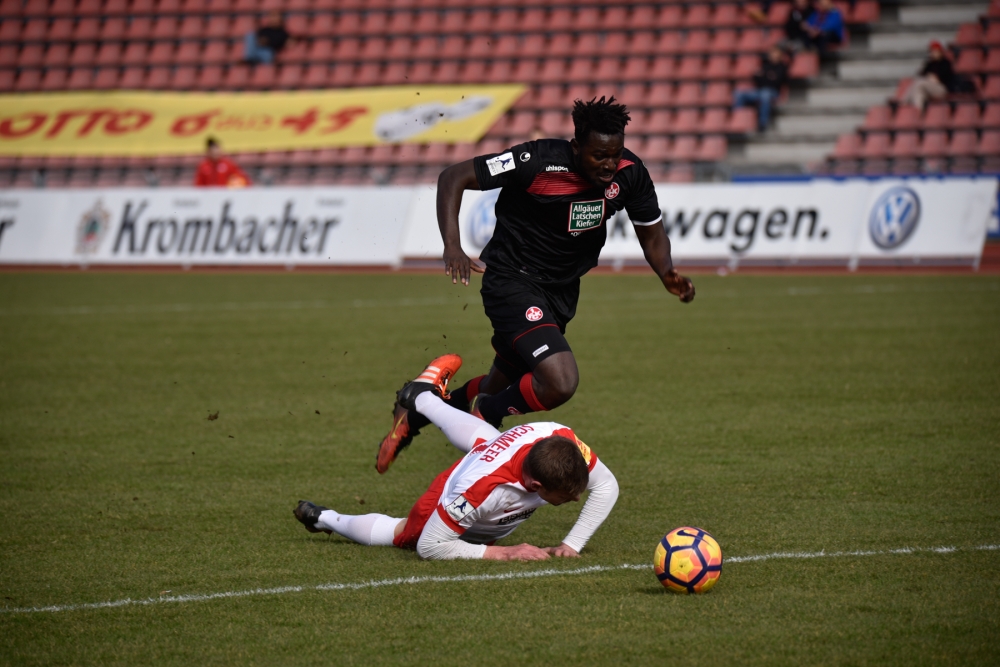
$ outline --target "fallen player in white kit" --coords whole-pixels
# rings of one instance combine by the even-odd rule
[[[618,484],[613,474],[570,429],[552,421],[519,425],[501,434],[492,425],[443,402],[448,381],[462,364],[459,355],[448,354],[434,360],[417,379],[399,391],[399,403],[428,417],[465,456],[437,477],[404,520],[379,514],[347,515],[301,500],[293,514],[312,532],[333,532],[364,545],[415,549],[422,559],[542,560],[551,556],[576,557],[609,514],[618,497]],[[576,523],[560,546],[541,548],[528,544],[506,547],[493,544],[510,534],[540,506],[576,501],[585,489],[590,492]]]

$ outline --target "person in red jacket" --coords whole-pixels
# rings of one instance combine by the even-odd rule
[[[249,177],[230,159],[222,155],[221,146],[212,136],[206,140],[206,157],[200,164],[196,172],[195,186],[204,187],[218,186],[234,188],[246,187],[251,184]]]

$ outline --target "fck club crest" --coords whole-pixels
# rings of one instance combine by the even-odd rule
[[[537,307],[532,306],[526,311],[525,315],[526,319],[533,322],[539,320],[543,317],[543,313],[541,309]]]
[[[614,199],[620,192],[620,186],[616,183],[611,183],[611,185],[606,188],[605,193],[605,199]]]

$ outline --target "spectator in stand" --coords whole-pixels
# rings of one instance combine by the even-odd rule
[[[286,45],[293,38],[284,26],[284,19],[280,12],[271,12],[256,31],[248,32],[245,36],[245,60],[250,63],[263,63],[268,64],[273,63],[276,56]]]
[[[845,25],[842,13],[833,5],[832,0],[817,0],[816,8],[810,16],[803,28],[806,34],[807,46],[814,48],[822,55],[828,53],[831,47],[843,44],[845,35]]]
[[[754,88],[750,89],[737,90],[735,94],[734,107],[739,108],[752,104],[756,104],[758,108],[758,128],[760,132],[765,131],[769,125],[772,108],[782,88],[788,81],[788,55],[780,46],[775,45],[771,48],[766,57],[762,62],[761,68],[753,78]]]
[[[929,43],[929,57],[925,62],[919,76],[915,77],[903,97],[902,102],[916,107],[923,110],[928,100],[937,100],[946,98],[949,92],[956,92],[957,84],[957,78],[950,60],[946,55],[943,45],[936,40]]]
[[[809,36],[806,30],[807,22],[814,11],[812,0],[794,0],[791,10],[783,28],[786,46],[797,50],[805,47],[809,42]]]
[[[233,188],[241,188],[250,185],[250,178],[232,160],[222,155],[221,148],[216,139],[209,137],[206,141],[206,158],[199,164],[196,174],[194,186],[203,187],[219,186]]]

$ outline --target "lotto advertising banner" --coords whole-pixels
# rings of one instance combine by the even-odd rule
[[[200,153],[208,136],[217,137],[227,152],[305,149],[404,142],[476,142],[521,95],[525,87],[518,85],[476,86],[423,86],[364,88],[338,90],[253,93],[204,93],[94,92],[14,95],[0,95],[0,155],[13,156],[149,156]]]
[[[0,264],[86,265],[91,264],[159,265],[396,265],[399,260],[399,244],[412,195],[412,188],[291,188],[205,189],[19,190],[0,191]]]
[[[996,208],[997,180],[993,178],[952,178],[919,180],[819,180],[791,183],[656,185],[665,227],[671,240],[673,257],[680,263],[733,264],[892,264],[917,262],[971,264],[980,256],[988,225]],[[499,191],[465,193],[460,220],[464,249],[472,256],[478,255],[491,237],[495,221],[493,210]],[[416,196],[413,219],[403,243],[404,256],[411,259],[441,257],[442,247],[437,230],[433,189]],[[622,212],[607,222],[608,241],[601,255],[602,263],[642,263],[643,254],[626,213]]]

